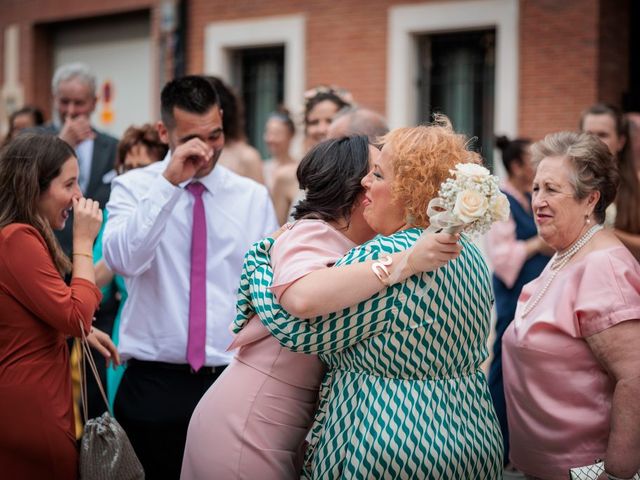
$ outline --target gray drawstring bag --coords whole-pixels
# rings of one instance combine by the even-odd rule
[[[79,464],[79,480],[143,480],[145,476],[143,468],[124,430],[113,417],[85,335],[82,328],[82,347],[83,355],[91,369],[108,410],[99,417],[91,419],[87,418],[87,403],[85,362],[81,359],[81,395],[85,425],[80,447]]]

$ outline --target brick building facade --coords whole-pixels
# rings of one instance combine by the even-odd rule
[[[314,84],[329,83],[346,87],[360,103],[387,114],[393,126],[418,120],[413,112],[416,94],[411,92],[416,84],[413,51],[401,61],[404,46],[413,49],[412,42],[426,32],[464,31],[476,28],[493,28],[496,40],[495,131],[538,138],[550,131],[575,128],[580,111],[599,99],[637,110],[638,82],[632,81],[638,70],[638,59],[634,61],[631,22],[638,19],[638,8],[629,0],[463,0],[435,1],[383,0],[343,0],[336,2],[321,0],[234,0],[184,0],[180,2],[153,0],[0,0],[0,86],[5,109],[16,97],[21,102],[39,104],[50,114],[49,83],[53,69],[52,32],[98,18],[119,18],[138,12],[147,12],[153,56],[150,91],[155,99],[161,85],[176,65],[166,53],[167,48],[180,48],[179,70],[189,73],[205,72],[229,77],[231,68],[216,56],[253,45],[255,35],[260,45],[280,43],[278,35],[282,35],[286,57],[296,55],[296,61],[285,60],[285,99],[290,101]],[[10,27],[18,32],[17,66],[11,67],[7,31]],[[165,22],[174,22],[177,16],[180,35],[167,41]],[[290,26],[274,33],[271,22],[277,24],[280,19]],[[433,18],[442,20],[442,28],[432,22]],[[299,98],[290,107],[299,108]]]

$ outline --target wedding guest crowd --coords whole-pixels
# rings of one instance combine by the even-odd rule
[[[130,440],[148,479],[497,479],[520,473],[525,479],[568,479],[571,470],[601,461],[602,478],[629,479],[640,470],[640,353],[640,167],[637,117],[600,103],[583,111],[577,132],[553,133],[540,140],[496,138],[506,172],[500,188],[510,207],[510,219],[494,224],[485,239],[491,272],[477,246],[466,234],[431,232],[427,206],[458,165],[482,164],[482,159],[445,116],[434,114],[434,123],[390,130],[383,115],[358,105],[346,89],[322,84],[304,93],[304,155],[295,156],[296,116],[281,106],[264,124],[264,140],[271,158],[265,163],[245,135],[242,98],[218,77],[191,75],[169,81],[160,92],[160,121],[126,129],[120,141],[96,129],[90,118],[96,107],[96,78],[87,65],[75,63],[59,67],[52,78],[53,121],[45,125],[41,111],[31,106],[14,112],[0,157],[0,470],[8,478],[78,479],[77,424],[74,428],[74,355],[67,338],[84,336],[105,359],[98,367],[109,396],[110,408]],[[106,408],[89,379],[89,416],[98,416]],[[489,374],[483,371],[492,324],[495,329]],[[497,318],[491,321],[494,298]]]

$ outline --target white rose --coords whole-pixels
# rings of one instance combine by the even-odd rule
[[[499,193],[494,200],[490,208],[493,221],[504,221],[508,220],[510,213],[510,204],[505,194]]]
[[[459,219],[465,223],[470,223],[484,215],[488,207],[488,202],[485,196],[475,190],[464,190],[457,195],[453,212]]]
[[[474,163],[466,163],[462,164],[456,164],[456,172],[465,176],[479,180],[480,178],[489,176],[490,174],[489,170],[482,166]]]

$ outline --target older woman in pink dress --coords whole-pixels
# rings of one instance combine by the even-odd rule
[[[640,298],[640,267],[628,250],[612,232],[602,228],[606,207],[615,199],[618,177],[615,161],[603,142],[591,135],[564,132],[547,136],[531,148],[537,169],[534,181],[532,205],[539,235],[557,252],[539,278],[526,285],[520,296],[514,320],[504,335],[503,344],[504,373],[512,463],[530,477],[551,480],[567,480],[571,468],[592,464],[598,459],[603,459],[606,475],[614,479],[630,479],[640,468]]]
[[[183,480],[214,478],[228,480],[250,479],[283,480],[299,478],[303,459],[304,441],[316,411],[319,387],[324,375],[324,366],[316,356],[293,352],[281,346],[255,316],[242,329],[229,348],[240,348],[230,365],[199,402],[190,420],[181,476]],[[307,196],[296,208],[296,222],[288,226],[278,238],[271,251],[274,278],[271,289],[287,311],[304,319],[340,310],[367,298],[385,287],[373,273],[371,261],[336,269],[326,269],[350,249],[372,238],[375,233],[364,220],[363,190],[360,182],[369,169],[369,158],[380,154],[375,148],[369,146],[365,136],[325,141],[314,147],[301,162],[296,175]],[[436,269],[457,256],[461,249],[455,235],[437,234],[416,245],[411,254],[411,262],[400,261],[408,252],[395,253],[389,270],[400,282],[416,272]],[[299,294],[299,287],[306,291],[315,274],[321,274],[315,299]]]

